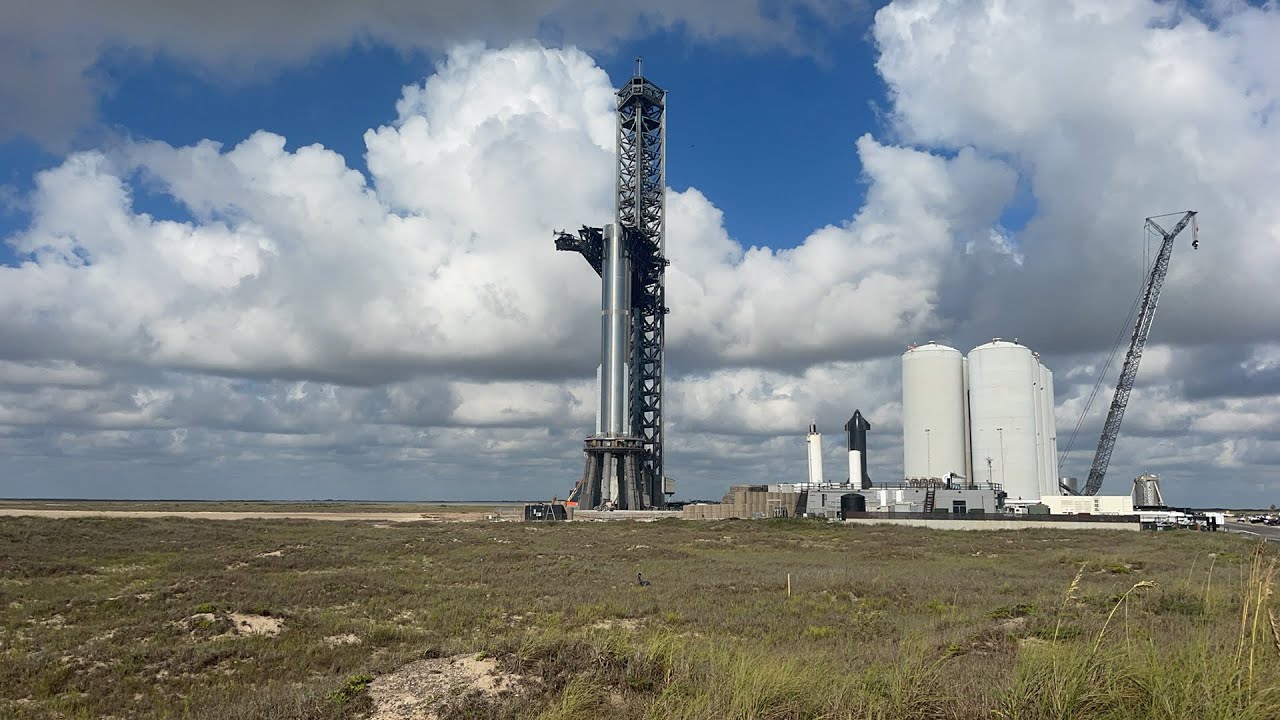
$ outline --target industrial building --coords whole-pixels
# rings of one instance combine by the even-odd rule
[[[997,338],[972,350],[967,357],[955,349],[935,342],[910,347],[902,356],[904,475],[905,482],[926,482],[990,487],[1004,494],[1006,504],[1036,504],[1043,496],[1058,494],[1057,442],[1052,373],[1027,346]]]
[[[815,421],[809,425],[806,437],[808,476],[806,482],[765,485],[733,485],[720,503],[700,503],[684,505],[682,512],[683,519],[713,520],[788,517],[847,518],[856,513],[880,513],[975,514],[1001,512],[1001,500],[995,488],[977,483],[968,483],[958,476],[953,479],[918,479],[895,483],[872,483],[866,469],[867,432],[872,425],[857,410],[845,426],[848,444],[848,481],[828,482],[823,476],[822,437]]]
[[[686,504],[682,509],[682,518],[693,520],[756,519],[775,517],[796,517],[802,513],[805,493],[800,486],[792,484],[774,485],[736,485],[731,487],[720,503],[706,503]]]
[[[1000,500],[992,489],[986,487],[946,486],[894,484],[896,485],[853,490],[846,486],[828,486],[807,489],[804,505],[804,514],[811,517],[844,518],[850,513],[921,513],[959,515],[1002,512]]]
[[[1096,496],[1045,495],[1040,502],[1048,507],[1051,514],[1058,515],[1134,515],[1134,504],[1129,496]]]

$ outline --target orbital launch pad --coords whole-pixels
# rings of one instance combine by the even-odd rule
[[[581,253],[601,278],[601,359],[598,379],[599,403],[595,433],[585,440],[586,469],[568,499],[585,509],[603,508],[633,510],[662,508],[668,491],[663,470],[663,423],[662,410],[665,294],[665,91],[643,77],[638,59],[636,74],[617,93],[617,152],[615,221],[600,227],[583,226],[576,235],[556,231],[556,249]]]

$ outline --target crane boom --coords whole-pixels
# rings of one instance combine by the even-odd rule
[[[1187,211],[1171,231],[1166,231],[1152,218],[1146,218],[1146,226],[1162,236],[1163,241],[1149,276],[1138,314],[1130,345],[1104,426],[1083,494],[1095,495],[1099,492],[1117,440],[1120,427],[1135,381],[1139,365],[1151,327],[1157,303],[1168,269],[1174,240],[1194,219],[1197,211]],[[1198,248],[1198,236],[1192,242],[1192,248]]]

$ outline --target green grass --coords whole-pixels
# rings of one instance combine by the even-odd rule
[[[419,658],[484,653],[512,672],[541,679],[521,697],[460,698],[445,714],[453,718],[1229,718],[1280,718],[1280,667],[1271,615],[1275,555],[1227,534],[1043,530],[962,533],[878,526],[848,527],[801,521],[524,524],[328,523],[290,520],[52,519],[0,518],[0,717],[357,718],[369,711],[368,682]],[[231,634],[229,613],[264,614],[285,623],[277,637]],[[638,588],[634,573],[642,571],[653,586]]]

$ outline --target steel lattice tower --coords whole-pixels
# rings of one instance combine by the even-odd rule
[[[613,433],[606,416],[610,413],[608,378],[619,371],[607,359],[618,350],[610,347],[608,322],[603,326],[601,400],[603,424],[587,442],[587,467],[571,498],[591,508],[604,503],[631,509],[664,506],[663,383],[665,285],[665,91],[643,77],[638,60],[636,74],[617,93],[617,157],[615,226],[603,228],[583,226],[576,236],[557,231],[556,248],[580,252],[604,280],[603,313],[620,310],[609,302],[610,289],[620,285],[619,273],[625,273],[629,291],[630,332],[626,344],[626,431]],[[607,487],[617,462],[617,472],[625,476],[615,493]],[[620,241],[617,258],[609,252]]]

